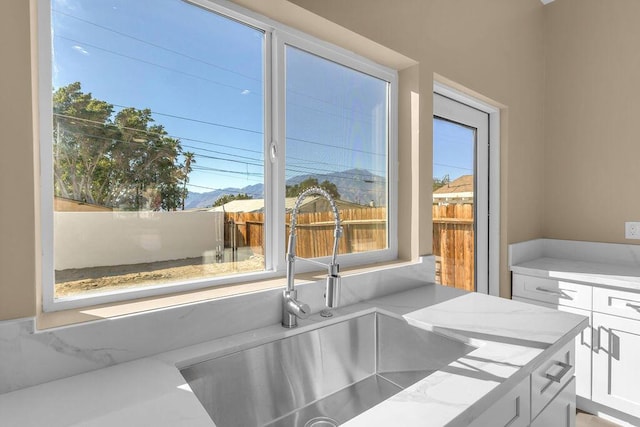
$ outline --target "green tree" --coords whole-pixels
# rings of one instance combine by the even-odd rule
[[[182,150],[179,140],[170,137],[162,125],[155,124],[150,109],[125,108],[114,114],[113,104],[93,98],[92,93],[83,93],[79,81],[54,91],[53,97],[54,127],[54,163],[55,195],[81,201],[133,210],[147,209],[158,210],[177,210],[186,194],[184,185],[191,168],[186,168],[179,161]]]
[[[189,175],[192,170],[192,164],[196,163],[195,157],[195,153],[191,152],[183,152],[183,156],[185,160],[184,167],[184,174],[182,196],[182,210],[186,209],[185,208],[185,201],[188,194],[187,185],[189,179]]]
[[[432,191],[435,191],[440,188],[450,183],[450,179],[448,173],[441,178],[434,177],[433,180],[433,186]]]
[[[55,165],[54,170],[54,189],[56,195],[80,201],[108,205],[110,195],[107,188],[112,178],[112,166],[113,158],[109,155],[117,144],[118,130],[110,121],[113,110],[113,105],[92,98],[91,94],[84,94],[81,90],[80,83],[76,82],[57,90],[53,95],[54,134],[53,143]]]
[[[340,198],[340,195],[336,185],[328,180],[324,180],[322,183],[318,183],[318,179],[311,177],[300,182],[299,184],[289,185],[286,186],[286,197],[296,197],[305,190],[310,187],[317,186],[322,188],[328,192],[333,198],[338,199]]]
[[[238,194],[226,194],[221,196],[217,199],[216,200],[212,206],[213,207],[221,206],[234,200],[246,200],[253,199],[253,197],[245,193],[240,193]]]

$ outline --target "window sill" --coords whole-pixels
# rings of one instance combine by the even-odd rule
[[[36,326],[38,330],[43,330],[77,324],[81,323],[137,314],[149,311],[165,309],[177,306],[230,297],[235,297],[250,293],[285,287],[285,277],[279,277],[258,281],[238,283],[226,286],[218,286],[210,288],[167,295],[150,297],[127,301],[59,311],[46,313],[41,311],[36,317]],[[340,272],[343,277],[365,273],[386,268],[396,268],[411,265],[416,261],[395,260],[346,268]],[[296,274],[297,283],[321,280],[326,275],[322,269],[314,272]]]

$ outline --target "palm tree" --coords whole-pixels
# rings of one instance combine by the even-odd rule
[[[195,153],[191,152],[184,152],[183,155],[185,159],[184,170],[184,178],[182,196],[182,210],[186,209],[185,208],[185,200],[187,195],[187,191],[186,187],[189,180],[189,174],[192,170],[192,164],[196,163],[195,157]]]

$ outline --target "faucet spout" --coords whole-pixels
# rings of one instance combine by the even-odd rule
[[[339,303],[340,287],[339,265],[336,261],[339,241],[342,234],[342,229],[339,212],[335,200],[327,191],[319,187],[309,187],[299,195],[291,212],[291,220],[286,259],[287,263],[286,273],[287,277],[287,283],[286,288],[283,292],[283,311],[282,326],[289,328],[297,326],[297,318],[305,318],[304,314],[309,312],[306,304],[299,303],[296,299],[295,280],[295,259],[306,259],[295,256],[297,217],[302,201],[309,195],[318,195],[324,197],[329,202],[334,218],[334,240],[331,260],[328,265],[314,260],[306,260],[310,262],[322,265],[328,268],[328,273],[326,281],[325,305],[330,308],[337,307]],[[306,311],[299,308],[301,307],[306,307]]]

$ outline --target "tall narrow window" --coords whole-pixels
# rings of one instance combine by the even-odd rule
[[[265,270],[263,224],[260,218],[264,205],[264,32],[239,22],[181,1],[163,0],[150,4],[123,0],[107,2],[51,0],[52,58],[53,161],[55,273],[54,299],[58,299]],[[236,215],[238,210],[255,214],[255,218]],[[231,202],[245,203],[239,209]]]
[[[467,290],[488,293],[489,266],[488,262],[489,244],[489,137],[488,129],[489,115],[472,107],[434,93],[433,146],[433,253],[436,259],[436,283]]]
[[[389,83],[383,80],[291,46],[286,46],[286,183],[287,207],[299,192],[312,185],[323,187],[335,198],[342,218],[343,234],[339,248],[339,254],[387,249],[388,167],[387,153],[389,138]],[[297,254],[303,257],[316,257],[330,255],[333,232],[332,215],[327,202],[311,196],[302,206],[298,222]]]

